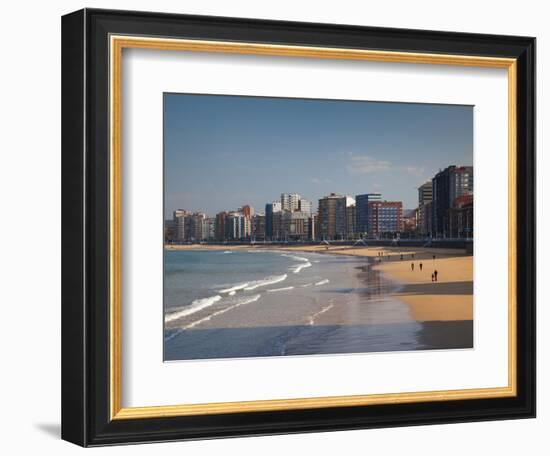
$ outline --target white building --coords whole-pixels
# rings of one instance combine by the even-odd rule
[[[299,204],[299,211],[308,214],[310,217],[313,211],[312,202],[305,199],[300,199]]]
[[[281,202],[282,210],[294,211],[299,210],[301,197],[298,193],[281,193]]]

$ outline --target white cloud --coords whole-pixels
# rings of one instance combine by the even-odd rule
[[[348,171],[352,173],[365,174],[387,171],[391,169],[392,165],[390,161],[383,160],[379,160],[371,156],[365,155],[350,155],[350,161],[347,166]]]
[[[387,160],[381,160],[368,155],[356,155],[352,153],[348,153],[349,159],[347,166],[348,172],[355,174],[366,174],[393,171],[402,171],[417,176],[423,176],[425,173],[425,166],[411,165],[401,165],[397,166]]]

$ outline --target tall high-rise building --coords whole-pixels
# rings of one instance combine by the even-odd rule
[[[164,238],[165,242],[170,243],[176,240],[176,227],[175,220],[173,219],[166,219],[164,223]]]
[[[302,198],[299,201],[299,206],[298,210],[301,212],[311,215],[313,211],[312,202]]]
[[[252,216],[252,228],[251,239],[255,241],[261,241],[265,240],[266,234],[266,228],[265,224],[266,218],[265,214],[261,213],[257,213]]]
[[[215,222],[215,227],[214,229],[215,233],[215,239],[219,241],[222,241],[226,239],[226,220],[228,213],[224,211],[217,214],[216,213]]]
[[[173,212],[173,220],[172,227],[174,238],[177,242],[200,242],[209,238],[208,219],[205,213],[197,212],[192,213],[182,209],[178,209]]]
[[[226,216],[225,233],[225,238],[229,240],[243,240],[250,236],[247,234],[246,217],[240,212],[231,212]]]
[[[450,224],[449,231],[450,238],[473,238],[473,219],[474,215],[473,210],[473,195],[463,195],[456,198],[453,203],[453,207],[449,210],[450,214],[449,219]]]
[[[419,207],[428,202],[432,201],[433,197],[433,190],[432,181],[430,180],[423,184],[419,187],[418,188],[418,203]]]
[[[428,235],[431,231],[431,218],[427,212],[432,206],[427,204],[433,201],[433,189],[432,180],[426,182],[418,188],[418,229],[421,235]],[[427,221],[430,220],[430,223]]]
[[[252,231],[252,221],[251,217],[249,217],[243,214],[242,227],[242,236],[240,236],[244,239],[250,239]]]
[[[346,231],[347,229],[346,238],[349,239],[356,239],[356,208],[355,204],[353,204],[346,208]]]
[[[428,235],[432,235],[432,227],[434,226],[433,219],[434,210],[433,209],[434,202],[433,201],[429,201],[429,202],[424,203],[423,210],[423,214],[424,220],[423,222],[425,226],[427,231],[423,234]]]
[[[450,237],[450,210],[453,206],[456,199],[461,196],[466,195],[473,195],[473,187],[474,183],[472,166],[462,166],[458,167],[453,165],[446,168],[438,172],[432,180],[433,190],[433,207],[432,234],[438,237]]]
[[[355,199],[350,196],[343,196],[338,199],[336,203],[336,208],[335,233],[336,239],[344,240],[348,238],[348,232],[354,232],[354,226],[348,227],[349,222],[354,219],[348,220],[348,212],[353,210],[355,213]]]
[[[403,224],[402,215],[403,213],[402,202],[377,201],[369,203],[369,212],[368,229],[369,235],[376,237],[385,234],[397,233],[403,231]]]
[[[240,212],[246,217],[251,218],[254,213],[254,208],[249,205],[245,205],[238,209],[238,212]]]
[[[472,166],[461,166],[455,168],[450,175],[450,184],[449,188],[450,192],[450,201],[452,207],[456,199],[465,195],[473,195],[474,191],[474,175]]]
[[[184,242],[186,239],[186,217],[191,213],[183,209],[177,209],[173,211],[173,221],[174,239],[178,242]]]
[[[267,203],[265,207],[265,224],[266,240],[274,240],[279,239],[280,233],[280,214],[282,210],[282,206],[281,202],[276,201],[271,203]]]
[[[383,201],[380,193],[367,193],[369,194],[356,195],[355,200],[356,222],[356,227],[355,232],[362,236],[368,234],[368,220],[369,216],[368,212],[369,208],[369,202]]]
[[[244,225],[243,238],[250,238],[252,233],[252,217],[254,213],[254,208],[249,205],[245,205],[241,207],[236,211],[244,215],[244,219],[243,223]]]
[[[282,193],[280,198],[281,204],[281,208],[284,212],[285,210],[292,211],[299,210],[301,197],[298,193]]]
[[[214,235],[215,219],[211,217],[205,217],[202,223],[202,228],[201,239],[202,241],[206,241],[214,239]]]
[[[281,225],[282,239],[286,241],[291,240],[298,241],[296,240],[303,241],[309,239],[311,231],[310,225],[312,220],[310,214],[299,211],[281,211]]]
[[[185,228],[186,231],[185,236],[186,241],[197,242],[204,240],[204,236],[205,230],[204,226],[206,223],[206,214],[197,212],[195,212],[186,217],[186,221]]]
[[[332,192],[331,194],[320,199],[319,199],[318,222],[318,230],[317,237],[322,240],[333,240],[337,239],[337,207],[338,201],[342,199],[343,197]]]

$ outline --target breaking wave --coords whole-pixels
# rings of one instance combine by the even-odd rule
[[[245,282],[247,283],[241,283],[237,284],[225,289],[219,290],[220,293],[228,293],[230,294],[239,290],[243,289],[249,285],[249,282]]]
[[[253,296],[245,298],[239,301],[234,304],[219,310],[207,316],[195,321],[188,324],[181,329],[190,329],[200,324],[210,320],[214,317],[241,306],[247,304],[257,301],[262,295],[258,294]]]
[[[314,314],[309,317],[309,325],[313,325],[315,324],[315,320],[317,317],[330,310],[335,306],[332,303],[322,309],[318,312]]]
[[[217,302],[222,298],[219,294],[214,296],[195,300],[190,305],[170,313],[165,316],[165,322],[169,322],[183,317],[192,314],[210,306]]]
[[[288,276],[287,274],[282,274],[284,275],[271,276],[264,278],[265,279],[249,282],[248,286],[244,287],[243,290],[248,291],[253,290],[260,287],[273,284],[284,281]]]
[[[268,289],[267,292],[274,292],[285,291],[294,289],[294,286],[290,286],[288,287],[279,288],[273,289]]]
[[[302,269],[307,268],[312,266],[312,264],[308,261],[309,262],[299,264],[294,266],[290,268],[293,272],[293,273],[298,274]]]
[[[294,255],[286,254],[282,254],[280,255],[286,257],[291,258],[298,261],[309,262],[309,259],[307,258]]]

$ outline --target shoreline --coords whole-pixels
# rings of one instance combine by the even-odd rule
[[[231,245],[219,244],[169,244],[164,246],[164,250],[169,251],[185,251],[189,250],[193,251],[208,250],[264,250],[287,251],[342,254],[347,255],[365,257],[377,257],[376,252],[381,251],[386,252],[391,256],[399,255],[400,251],[405,254],[418,253],[448,255],[473,256],[470,254],[466,254],[465,249],[451,248],[428,247],[388,246],[359,246],[337,245],[322,245],[318,244],[312,245],[308,244],[304,245],[262,244]]]
[[[473,256],[465,253],[464,249],[448,249],[424,247],[383,247],[316,245],[286,246],[230,245],[207,245],[193,244],[189,245],[165,246],[166,251],[193,250],[263,250],[341,255],[364,258],[369,258],[372,268],[397,285],[397,291],[388,293],[389,297],[394,298],[406,304],[409,308],[412,319],[418,322],[451,321],[473,321]],[[434,270],[438,270],[438,282],[432,282],[431,275]],[[414,271],[410,268],[414,262]],[[420,262],[424,266],[420,271]]]
[[[457,250],[356,247],[334,248],[322,246],[255,246],[189,245],[172,251],[263,251],[298,259],[301,254],[326,254],[322,272],[309,268],[295,274],[285,273],[286,283],[262,288],[252,287],[248,291],[244,284],[237,281],[225,293],[219,291],[212,302],[196,301],[196,311],[187,312],[188,308],[181,308],[182,314],[165,323],[165,360],[216,359],[298,355],[310,355],[444,349],[473,349],[473,322],[472,269],[473,257]],[[431,283],[429,264],[435,255],[441,282]],[[418,264],[421,260],[426,265],[421,274],[418,267],[409,271],[411,260]],[[384,255],[381,264],[377,260],[382,251]],[[220,255],[228,260],[232,255]]]

